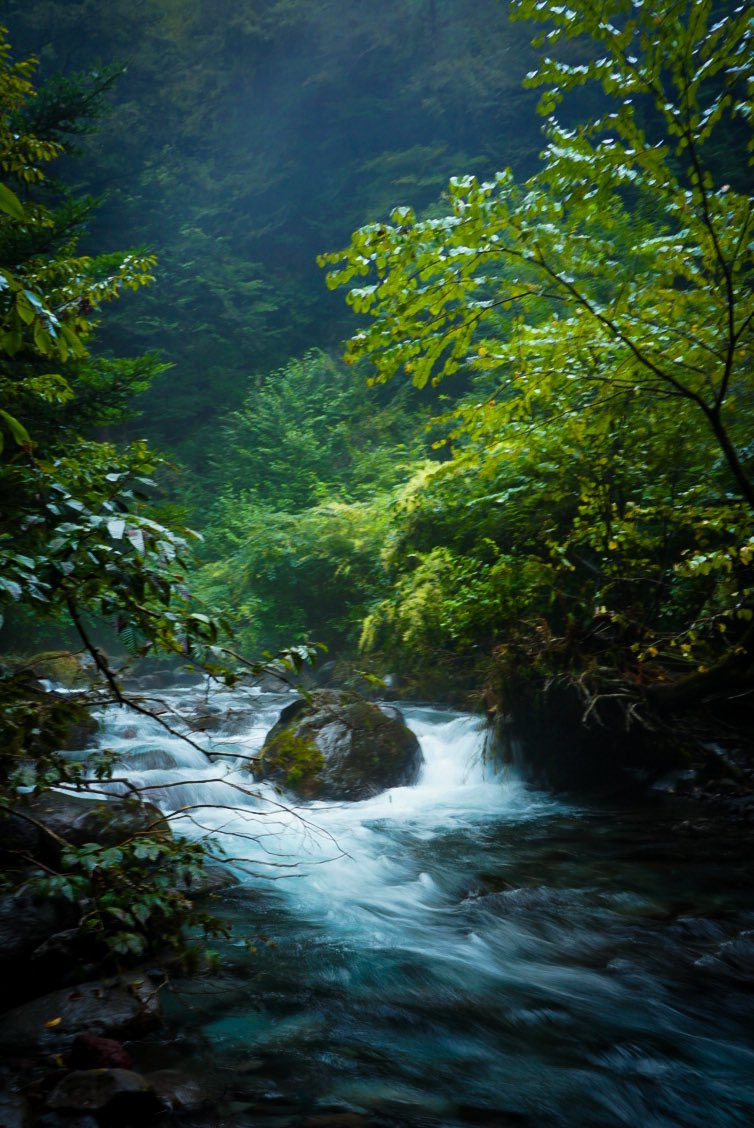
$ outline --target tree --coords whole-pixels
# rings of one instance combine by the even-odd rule
[[[65,612],[86,643],[83,615],[118,616],[119,630],[183,654],[192,633],[190,613],[174,574],[188,532],[165,529],[148,513],[146,476],[159,461],[141,442],[124,451],[83,438],[69,417],[42,431],[35,425],[76,398],[83,363],[86,383],[99,382],[105,401],[104,418],[113,405],[107,391],[124,373],[108,361],[100,365],[89,356],[88,346],[101,304],[151,281],[154,257],[129,254],[92,257],[77,254],[77,223],[68,227],[69,207],[58,213],[33,198],[45,184],[44,166],[60,154],[62,145],[17,131],[17,117],[25,101],[33,97],[30,61],[11,64],[7,42],[0,47],[0,95],[4,111],[0,124],[0,166],[14,185],[0,184],[0,282],[3,291],[0,312],[0,387],[4,440],[2,459],[3,526],[1,539],[3,600],[30,605],[49,616]]]
[[[149,497],[154,488],[150,476],[161,460],[139,441],[124,450],[81,433],[79,427],[110,421],[123,401],[123,388],[139,378],[135,362],[98,361],[88,351],[101,305],[150,281],[154,258],[130,253],[92,257],[80,254],[77,244],[83,210],[64,198],[58,209],[41,200],[54,192],[45,167],[62,152],[62,142],[39,137],[22,127],[23,108],[34,97],[32,60],[12,64],[4,32],[0,32],[0,369],[0,608],[35,621],[44,618],[74,632],[90,661],[99,701],[128,702],[115,671],[96,639],[104,626],[132,655],[153,651],[193,658],[233,680],[218,647],[219,625],[194,605],[184,582],[189,531],[160,523]],[[205,852],[201,845],[172,838],[155,825],[112,849],[91,842],[78,849],[64,842],[57,872],[44,865],[46,889],[88,906],[81,925],[97,939],[100,953],[120,959],[140,954],[150,942],[182,948],[181,925],[187,921],[214,929],[212,921],[193,911],[178,882],[195,877]],[[48,694],[27,668],[0,663],[0,817],[14,811],[23,820],[23,798],[52,786],[94,787],[110,771],[107,759],[84,766],[59,753],[71,723],[79,721],[92,696]],[[164,880],[148,880],[155,863],[166,867]],[[70,409],[83,390],[85,406],[79,417]],[[92,389],[101,391],[102,404],[93,403]]]
[[[291,359],[285,367],[253,381],[241,407],[226,417],[222,429],[222,459],[214,472],[223,495],[246,496],[257,504],[291,512],[307,508],[335,495],[340,500],[359,500],[379,489],[390,488],[402,474],[401,461],[420,426],[418,409],[407,420],[407,396],[402,390],[383,405],[342,365],[316,349],[297,359]]]
[[[634,574],[638,588],[647,555],[662,564],[665,595],[695,575],[705,593],[684,607],[685,631],[694,631],[698,615],[719,639],[733,626],[725,655],[750,653],[753,482],[751,464],[754,201],[745,190],[738,153],[726,169],[720,139],[752,133],[754,77],[754,18],[749,8],[710,2],[581,1],[572,7],[519,0],[513,14],[550,24],[537,43],[547,51],[528,83],[547,87],[540,101],[547,142],[541,169],[519,188],[508,171],[482,183],[472,176],[453,178],[448,188],[449,215],[422,219],[406,206],[355,233],[347,250],[320,256],[331,287],[348,286],[350,307],[372,318],[348,342],[347,360],[370,360],[378,383],[402,371],[419,387],[463,371],[475,373],[478,400],[465,403],[456,420],[454,443],[494,462],[503,447],[525,439],[526,429],[549,430],[570,456],[575,438],[606,460],[608,480],[601,495],[595,457],[589,489],[579,489],[578,523],[551,539],[564,569],[618,579],[614,555],[631,521],[635,538],[670,522],[663,542],[672,547],[619,559],[624,580]],[[574,129],[559,123],[557,109],[581,86],[609,97],[610,107]],[[673,459],[680,425],[683,429],[680,490]],[[631,424],[636,437],[631,488],[620,493],[631,469]],[[607,605],[615,621],[626,608]],[[714,574],[720,582],[712,595],[708,578]]]
[[[419,410],[410,410],[411,389],[401,389],[381,402],[341,364],[315,349],[251,384],[241,408],[227,415],[222,430],[223,456],[214,469],[219,495],[208,514],[202,555],[207,564],[195,575],[196,588],[211,602],[235,608],[237,635],[255,651],[313,637],[331,647],[353,646],[366,605],[381,586],[380,556],[392,488],[407,474],[414,448],[421,447]]]

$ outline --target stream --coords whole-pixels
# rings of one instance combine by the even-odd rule
[[[254,783],[246,767],[290,696],[260,693],[243,699],[254,708],[229,732],[197,737],[217,761],[147,721],[113,709],[105,715],[104,743],[122,754],[125,774],[166,811],[186,810],[172,825],[192,837],[210,832],[226,851],[240,884],[222,894],[216,908],[232,928],[216,975],[178,984],[167,1007],[176,1033],[172,1047],[152,1047],[153,1062],[210,1075],[223,1089],[227,1123],[282,1128],[304,1115],[363,1116],[368,1124],[442,1126],[491,1125],[710,1128],[754,1125],[754,923],[752,834],[696,826],[688,802],[661,793],[631,804],[567,804],[485,764],[480,719],[440,708],[401,706],[421,742],[425,763],[419,782],[352,805],[314,802],[292,807],[270,787]],[[177,709],[197,691],[175,689],[165,697]],[[239,696],[217,694],[215,709],[236,705]]]

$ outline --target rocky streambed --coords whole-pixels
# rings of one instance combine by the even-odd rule
[[[181,973],[173,957],[161,967],[157,951],[154,965],[90,979],[102,968],[104,952],[81,925],[91,907],[62,889],[41,889],[38,879],[65,871],[65,849],[95,845],[116,850],[139,836],[173,836],[169,819],[176,806],[170,783],[182,787],[180,767],[201,771],[208,802],[188,805],[193,812],[217,807],[213,786],[228,788],[231,777],[240,777],[241,808],[257,801],[255,781],[266,781],[275,808],[285,811],[297,795],[358,799],[416,781],[422,761],[419,743],[397,710],[333,691],[321,691],[293,700],[277,687],[260,708],[260,692],[217,702],[188,683],[184,692],[145,679],[133,688],[154,695],[138,703],[152,712],[149,747],[139,743],[140,726],[121,712],[114,724],[118,746],[111,776],[74,789],[57,788],[20,800],[0,823],[0,848],[12,887],[0,900],[0,969],[3,973],[0,1030],[0,1075],[7,1089],[0,1103],[0,1122],[7,1128],[33,1123],[76,1123],[75,1117],[97,1117],[101,1123],[121,1123],[124,1118],[151,1119],[221,1104],[228,1084],[198,1080],[184,1069],[150,1069],[152,1049],[166,1040],[160,997]],[[184,892],[194,900],[217,900],[219,892],[240,882],[230,866],[205,865]],[[95,745],[96,724],[86,724],[67,741],[70,757],[84,757]],[[177,770],[180,778],[157,785],[148,776]],[[270,726],[272,709],[281,714],[259,749],[259,730]],[[151,1036],[150,1049],[144,1050],[144,1035]],[[240,736],[229,752],[226,741]],[[201,825],[192,817],[192,833]]]
[[[233,884],[207,891],[212,909],[229,925],[216,970],[180,979],[158,960],[122,976],[76,980],[55,989],[21,963],[7,964],[6,986],[21,975],[46,991],[6,1013],[2,1021],[5,1087],[0,1122],[74,1128],[157,1122],[241,1128],[512,1125],[608,1128],[612,1126],[748,1126],[754,1119],[754,1025],[750,1014],[754,973],[753,850],[748,807],[729,819],[730,794],[703,808],[673,790],[716,783],[669,778],[661,789],[626,802],[565,802],[528,787],[515,773],[494,771],[483,759],[484,733],[477,718],[441,709],[405,707],[424,762],[409,758],[406,777],[355,800],[329,796],[306,773],[324,766],[324,752],[311,750],[315,726],[293,725],[297,739],[267,779],[250,784],[249,768],[264,758],[264,741],[292,697],[273,693],[203,699],[189,686],[156,692],[172,719],[188,718],[199,750],[147,720],[113,709],[103,716],[100,742],[117,753],[129,779],[181,835],[212,834],[226,848]],[[48,941],[27,934],[20,947],[38,954]],[[5,922],[33,918],[20,901]],[[123,802],[116,782],[110,802]]]

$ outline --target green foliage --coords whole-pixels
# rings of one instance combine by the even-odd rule
[[[62,696],[44,692],[27,667],[16,671],[3,663],[0,667],[0,705],[2,709],[2,727],[3,749],[0,758],[0,804],[10,804],[21,794],[67,783],[75,783],[82,776],[82,764],[62,752],[73,730],[83,726],[89,733],[97,727],[79,696],[72,694]]]
[[[276,649],[288,642],[316,639],[331,647],[352,646],[358,636],[361,619],[386,580],[379,555],[389,533],[388,514],[390,496],[379,495],[370,502],[348,503],[333,501],[294,513],[260,507],[250,498],[229,499],[218,505],[208,537],[207,550],[212,559],[195,575],[195,591],[207,601],[220,601],[236,610],[234,628],[243,647]]]
[[[217,643],[217,627],[205,616],[196,612],[184,583],[188,530],[170,530],[149,517],[148,496],[155,459],[142,443],[120,452],[108,444],[79,441],[67,454],[43,458],[30,455],[24,460],[11,459],[0,479],[4,519],[0,531],[1,591],[4,602],[32,606],[40,617],[67,617],[81,634],[87,614],[112,623],[120,635],[127,631],[139,638],[138,652],[155,648],[186,657],[194,648]]]
[[[272,372],[313,346],[331,347],[350,327],[320,284],[314,256],[323,245],[335,245],[367,217],[382,216],[397,197],[433,201],[453,168],[471,166],[481,174],[494,167],[493,156],[504,139],[507,158],[523,169],[535,159],[534,95],[521,89],[521,80],[533,57],[522,29],[509,25],[499,0],[385,0],[379,5],[352,5],[345,17],[342,0],[280,0],[202,5],[192,0],[137,4],[119,0],[98,7],[87,0],[6,0],[4,8],[16,42],[40,52],[46,72],[66,71],[66,80],[83,76],[96,88],[105,80],[98,59],[123,61],[125,72],[110,96],[112,110],[94,139],[73,133],[73,142],[86,144],[87,163],[75,173],[93,195],[107,194],[94,230],[97,245],[135,240],[160,249],[160,283],[139,299],[137,312],[123,305],[108,318],[103,339],[114,353],[163,350],[175,366],[144,398],[145,412],[138,434],[152,436],[203,475],[209,446],[217,456],[218,419],[241,403],[249,373]],[[54,101],[71,101],[57,79],[53,87]],[[29,120],[36,131],[47,129],[47,113]],[[49,138],[69,144],[71,135],[57,130]]]
[[[151,256],[109,255],[94,259],[77,254],[74,234],[61,232],[57,215],[45,205],[25,202],[20,219],[7,201],[0,222],[0,278],[6,283],[0,309],[0,393],[6,406],[0,419],[7,440],[0,454],[0,572],[0,604],[32,607],[39,615],[68,617],[85,642],[84,620],[87,614],[114,621],[117,630],[141,639],[138,649],[159,648],[182,656],[217,642],[217,626],[205,615],[196,612],[183,585],[188,529],[168,529],[152,518],[148,496],[155,490],[151,475],[161,461],[140,441],[125,449],[80,437],[80,425],[117,419],[126,392],[156,368],[154,360],[98,363],[88,355],[87,342],[96,326],[95,315],[100,304],[150,281]],[[29,63],[10,64],[7,43],[0,52],[0,166],[22,186],[46,186],[43,165],[59,153],[59,146],[15,131],[10,120],[33,95]],[[39,372],[52,359],[62,371]],[[79,394],[83,387],[81,415],[77,413]],[[92,408],[95,393],[101,404]]]
[[[331,286],[350,285],[355,277],[373,277],[372,283],[351,288],[347,299],[358,313],[371,312],[373,321],[351,339],[348,358],[370,357],[382,381],[403,369],[419,387],[471,364],[485,371],[502,370],[511,397],[529,411],[533,396],[547,396],[568,378],[589,386],[592,397],[618,390],[690,400],[704,413],[728,460],[734,457],[722,440],[722,410],[750,369],[753,310],[751,290],[751,201],[725,184],[717,186],[701,163],[704,144],[725,116],[748,114],[748,103],[729,96],[703,100],[702,75],[714,74],[726,89],[753,83],[751,16],[742,10],[710,28],[712,4],[690,5],[685,23],[652,5],[635,4],[636,17],[621,31],[609,24],[603,8],[585,4],[579,18],[565,7],[550,13],[557,29],[551,38],[591,31],[609,50],[609,57],[576,67],[547,61],[532,80],[558,82],[543,108],[549,111],[565,92],[588,79],[599,82],[608,94],[623,93],[617,109],[571,132],[548,119],[544,168],[519,191],[507,172],[481,184],[473,177],[454,178],[449,185],[450,216],[420,221],[409,207],[395,210],[391,224],[362,227],[345,252],[322,256]],[[667,144],[651,144],[638,123],[634,101],[637,95],[651,96],[667,130]],[[479,333],[496,309],[511,307],[521,313],[510,339],[487,345]],[[557,303],[557,312],[544,322],[524,316],[533,297]],[[689,164],[684,176],[676,172],[669,145]],[[544,7],[521,3],[516,6],[521,15],[544,14]],[[629,192],[633,207],[629,213],[624,200]]]
[[[383,397],[383,403],[344,367],[315,350],[251,385],[241,410],[230,414],[223,429],[223,457],[216,470],[224,485],[205,528],[204,565],[196,579],[196,591],[209,602],[235,608],[238,634],[245,648],[277,648],[295,640],[318,639],[330,646],[354,645],[365,608],[379,591],[385,575],[379,558],[386,534],[392,489],[405,476],[414,448],[421,448],[420,413],[408,411],[406,395]]]
[[[542,168],[519,189],[508,171],[482,182],[473,176],[455,177],[448,187],[449,214],[422,218],[409,206],[395,209],[389,222],[362,227],[344,251],[321,256],[330,287],[348,286],[348,303],[368,321],[350,338],[346,360],[371,362],[378,384],[402,371],[418,388],[458,374],[473,380],[474,392],[443,420],[454,461],[418,481],[403,503],[391,548],[394,590],[367,623],[366,642],[413,648],[414,663],[434,651],[471,656],[513,647],[517,660],[583,667],[592,654],[636,679],[663,679],[686,662],[704,667],[731,653],[749,653],[752,580],[750,541],[754,490],[751,464],[754,200],[727,179],[716,138],[752,125],[754,23],[747,8],[718,10],[713,4],[581,3],[574,9],[520,0],[514,13],[553,25],[538,43],[548,52],[528,81],[547,86],[541,101],[547,141]],[[554,115],[563,98],[585,84],[613,102],[577,128],[565,128]],[[575,62],[564,40],[587,35],[600,48]]]
[[[0,612],[19,609],[34,620],[46,619],[74,631],[89,659],[92,679],[118,702],[126,700],[108,658],[92,639],[105,625],[131,654],[158,652],[192,659],[233,681],[220,641],[222,625],[197,608],[185,586],[188,543],[197,535],[182,527],[169,527],[156,519],[154,474],[162,462],[141,440],[123,448],[87,436],[85,429],[122,420],[127,396],[160,368],[155,359],[98,361],[90,352],[100,306],[151,281],[153,256],[133,254],[81,255],[78,249],[81,219],[90,211],[66,200],[57,208],[45,166],[61,152],[60,142],[41,139],[18,124],[33,93],[31,62],[11,63],[4,36],[0,38],[0,166],[4,181],[0,195],[0,476]],[[42,860],[40,887],[83,906],[82,931],[96,940],[97,953],[119,963],[167,945],[185,955],[184,925],[217,931],[210,919],[192,907],[185,891],[199,874],[206,846],[175,840],[160,830],[129,836],[113,847],[91,842],[77,848],[65,842],[56,866]],[[103,696],[83,690],[70,694],[48,693],[35,676],[46,671],[37,659],[30,665],[0,666],[0,811],[23,810],[24,797],[54,787],[84,788],[111,775],[114,758],[106,753],[80,762],[64,750],[74,737],[97,730],[89,708]],[[54,116],[48,104],[45,119],[49,130]]]
[[[34,99],[21,107],[21,119],[24,132],[54,142],[65,152],[78,154],[80,145],[73,139],[98,132],[110,108],[105,96],[112,92],[118,80],[123,77],[124,69],[115,63],[104,67],[98,66],[86,72],[66,74],[56,73],[35,91]]]
[[[227,934],[225,928],[214,918],[196,907],[191,898],[192,886],[202,882],[206,855],[206,844],[176,839],[163,829],[162,833],[139,833],[121,845],[107,846],[96,843],[87,843],[78,847],[67,844],[61,854],[59,873],[35,879],[34,886],[44,895],[62,897],[85,908],[79,925],[83,940],[93,944],[94,950],[108,954],[116,964],[130,963],[149,952],[158,952],[183,964],[196,962],[199,953],[188,944],[198,928],[206,938]]]
[[[360,501],[375,491],[392,487],[399,478],[418,425],[406,416],[406,396],[399,396],[382,405],[341,365],[319,351],[313,351],[252,384],[240,410],[230,414],[222,428],[223,448],[217,471],[225,495],[230,491],[253,499],[258,504],[292,513],[316,505],[335,495],[341,500]]]

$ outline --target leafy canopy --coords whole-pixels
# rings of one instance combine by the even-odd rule
[[[406,205],[355,232],[347,249],[320,256],[331,288],[347,287],[347,301],[364,322],[347,344],[346,360],[370,362],[376,384],[402,373],[420,388],[460,374],[473,388],[444,420],[453,459],[417,481],[400,511],[387,560],[394,592],[376,607],[364,630],[367,644],[409,648],[413,664],[483,656],[505,646],[547,666],[620,668],[633,686],[724,657],[745,661],[752,647],[752,482],[754,201],[747,192],[752,151],[725,155],[729,139],[752,135],[754,87],[754,18],[749,8],[703,2],[584,1],[572,6],[518,0],[513,15],[543,22],[541,66],[526,81],[544,87],[545,144],[540,171],[519,186],[507,170],[484,182],[467,175],[449,181],[447,215],[423,217]],[[578,126],[564,125],[559,116],[583,86],[600,111]],[[650,673],[641,662],[665,661]]]
[[[707,421],[741,496],[754,508],[754,489],[731,432],[737,395],[750,384],[752,365],[752,198],[714,175],[705,158],[716,138],[737,120],[750,130],[754,87],[754,17],[746,5],[725,12],[711,2],[582,2],[573,8],[519,0],[513,14],[553,25],[538,41],[548,52],[528,82],[547,86],[541,100],[547,143],[540,172],[518,188],[507,171],[481,184],[473,177],[455,177],[448,186],[449,215],[421,220],[409,206],[394,209],[390,223],[368,225],[355,233],[347,250],[321,256],[330,287],[349,286],[348,301],[355,311],[372,317],[348,342],[348,360],[370,359],[381,382],[402,371],[418,386],[447,377],[463,366],[499,374],[513,412],[530,410],[534,398],[557,397],[566,379],[576,382],[573,408],[612,401],[619,412],[624,395],[669,397],[691,402]],[[573,129],[560,125],[555,111],[569,93],[583,85],[598,86],[614,103],[608,111]],[[574,64],[554,54],[565,40],[586,35],[596,44],[596,55]],[[502,310],[509,314],[505,339],[494,332]]]

